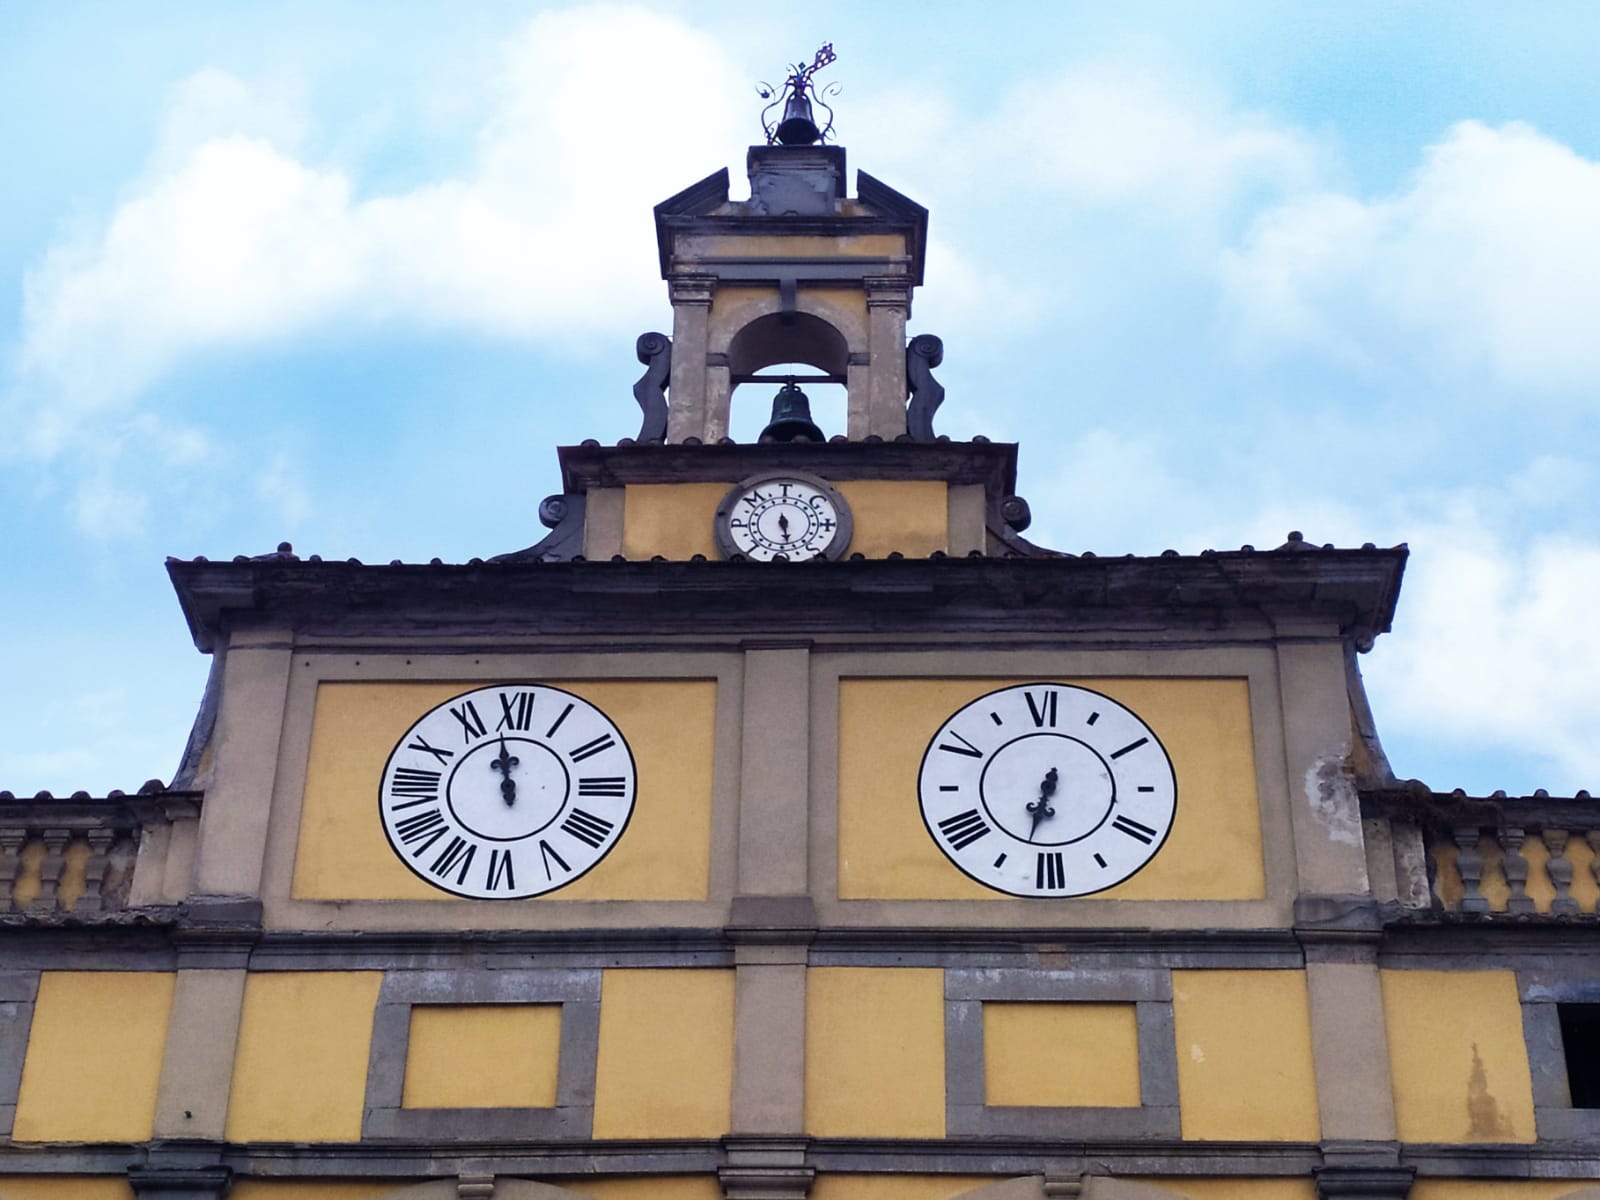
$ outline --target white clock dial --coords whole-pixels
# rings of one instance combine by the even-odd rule
[[[980,883],[1018,897],[1086,896],[1123,882],[1151,861],[1170,833],[1176,812],[1176,781],[1171,762],[1154,731],[1126,707],[1090,689],[1058,683],[1034,683],[996,690],[965,705],[941,725],[924,754],[919,777],[920,806],[930,836],[955,866]]]
[[[625,829],[635,801],[636,775],[631,751],[617,726],[598,707],[564,690],[543,685],[507,684],[476,689],[437,706],[412,725],[390,755],[380,783],[379,810],[388,843],[406,866],[430,884],[460,896],[494,899],[534,897],[561,887],[588,871],[610,852]]]
[[[793,562],[820,557],[838,557],[850,543],[851,521],[847,504],[836,490],[820,478],[792,471],[754,477],[734,486],[719,507],[714,528],[719,547],[726,556],[737,554],[760,561],[771,561],[781,557]]]

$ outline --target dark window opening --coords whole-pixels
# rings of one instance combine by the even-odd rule
[[[1600,1004],[1586,1003],[1564,1003],[1557,1006],[1572,1108],[1600,1109]]]

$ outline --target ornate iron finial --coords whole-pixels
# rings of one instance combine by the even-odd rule
[[[799,63],[791,64],[788,77],[780,90],[764,82],[757,84],[758,95],[771,102],[762,110],[761,119],[768,144],[807,145],[826,140],[833,127],[833,110],[823,99],[838,94],[840,84],[832,83],[819,91],[814,84],[812,76],[837,58],[830,42],[818,50],[809,64]],[[812,109],[813,100],[827,112],[827,124],[819,128],[814,119]],[[769,120],[768,114],[782,104],[782,117],[776,122]]]

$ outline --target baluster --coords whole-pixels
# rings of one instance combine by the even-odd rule
[[[1572,863],[1564,856],[1569,838],[1569,831],[1546,829],[1542,830],[1541,836],[1549,855],[1546,864],[1547,874],[1556,892],[1551,904],[1550,912],[1554,915],[1570,915],[1579,913],[1579,904],[1570,895],[1573,873]]]
[[[1597,884],[1600,884],[1600,829],[1590,829],[1586,835],[1586,840],[1592,851],[1592,856],[1590,864],[1590,871],[1595,877]]]
[[[103,884],[109,863],[109,850],[115,838],[114,830],[96,829],[88,832],[86,836],[91,852],[84,865],[84,890],[74,905],[74,912],[91,912],[100,911],[104,908]]]
[[[1527,859],[1520,853],[1525,837],[1525,831],[1522,827],[1508,826],[1502,830],[1501,841],[1504,848],[1502,867],[1509,889],[1506,912],[1513,914],[1528,914],[1536,911],[1535,901],[1526,892],[1529,869]]]
[[[9,911],[13,906],[13,899],[16,883],[21,870],[21,853],[27,839],[27,831],[20,828],[0,828],[0,911]]]
[[[1452,835],[1458,850],[1457,869],[1463,886],[1463,894],[1458,910],[1465,913],[1486,913],[1490,911],[1489,901],[1480,891],[1483,861],[1478,849],[1480,830],[1477,824],[1453,826]]]
[[[45,854],[40,864],[40,889],[31,906],[38,910],[49,910],[56,906],[61,876],[65,866],[65,850],[70,840],[70,831],[65,829],[45,829],[41,836],[45,849]]]

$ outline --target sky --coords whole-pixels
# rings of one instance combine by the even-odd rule
[[[209,666],[191,644],[163,559],[264,553],[287,539],[299,554],[370,561],[484,558],[538,541],[537,502],[560,487],[554,446],[636,433],[634,338],[671,322],[654,246],[651,206],[726,165],[742,197],[744,151],[761,137],[756,86],[832,41],[837,138],[850,162],[931,209],[927,266],[910,329],[943,337],[941,434],[1020,442],[1019,491],[1033,506],[1029,539],[1064,551],[1114,554],[1278,546],[1293,529],[1317,543],[1411,547],[1395,625],[1361,661],[1381,737],[1397,775],[1471,793],[1600,790],[1600,467],[1600,6],[1584,3],[990,3],[759,5],[148,0],[9,0],[0,11],[0,790],[102,793],[173,775]],[[739,396],[734,434],[753,438],[769,398]],[[816,397],[824,432],[841,432],[842,399]]]

